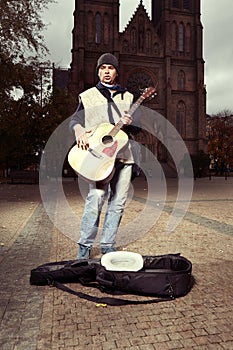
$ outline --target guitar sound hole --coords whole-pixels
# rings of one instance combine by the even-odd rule
[[[113,142],[113,137],[110,135],[105,135],[102,139],[102,143],[105,145]]]

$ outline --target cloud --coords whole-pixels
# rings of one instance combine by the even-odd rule
[[[205,82],[207,86],[207,113],[213,114],[226,109],[233,111],[233,100],[232,96],[233,86],[233,69],[232,65],[233,51],[233,47],[231,43],[233,36],[232,16],[233,10],[233,2],[230,0],[215,1],[211,0],[202,0],[202,16],[204,45],[205,75]]]
[[[68,68],[71,62],[72,35],[73,23],[73,14],[75,5],[73,1],[65,1],[59,0],[50,6],[48,11],[46,11],[43,17],[44,21],[47,25],[47,30],[44,31],[45,38],[47,47],[49,48],[50,54],[48,58],[58,66]]]

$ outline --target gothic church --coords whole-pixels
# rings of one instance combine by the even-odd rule
[[[120,65],[120,83],[126,86],[137,98],[143,88],[152,85],[157,87],[157,96],[146,103],[146,107],[155,110],[168,119],[181,135],[190,153],[194,154],[206,148],[205,124],[206,116],[206,92],[204,82],[204,63],[202,49],[202,26],[200,18],[200,0],[151,0],[151,20],[141,0],[135,0],[135,10],[123,32],[119,32],[119,0],[76,0],[75,2],[72,55],[70,89],[75,95],[96,84],[96,61],[103,52],[110,52],[118,57]],[[163,146],[151,135],[142,131],[138,141],[145,145],[161,161],[167,161],[167,154]],[[147,156],[143,154],[145,162]]]

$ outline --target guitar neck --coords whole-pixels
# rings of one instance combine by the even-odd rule
[[[140,105],[143,101],[145,98],[142,96],[140,96],[134,104],[133,104],[128,112],[128,114],[132,115]],[[118,122],[109,133],[112,137],[116,136],[116,135],[120,130],[122,128],[124,124],[121,119]]]

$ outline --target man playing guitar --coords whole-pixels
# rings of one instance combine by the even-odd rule
[[[85,91],[79,95],[79,105],[70,122],[70,128],[74,133],[78,149],[90,151],[89,136],[96,125],[103,123],[109,123],[114,125],[120,122],[125,133],[129,135],[138,133],[141,129],[132,124],[132,117],[128,112],[133,103],[133,95],[127,91],[124,87],[115,82],[119,74],[119,67],[117,58],[110,53],[104,53],[98,60],[96,70],[99,80],[96,86]],[[100,217],[105,200],[107,199],[107,207],[104,218],[102,231],[100,239],[100,247],[102,254],[116,250],[115,245],[115,239],[124,210],[131,179],[134,160],[129,142],[117,155],[113,173],[109,181],[101,182],[89,182],[89,191],[86,200],[81,224],[78,254],[77,259],[88,259],[99,228]],[[116,140],[111,148],[106,147],[102,152],[108,153],[114,152],[118,142]],[[140,116],[135,113],[134,120]],[[139,125],[139,120],[134,124]],[[92,150],[94,155],[95,150]]]

